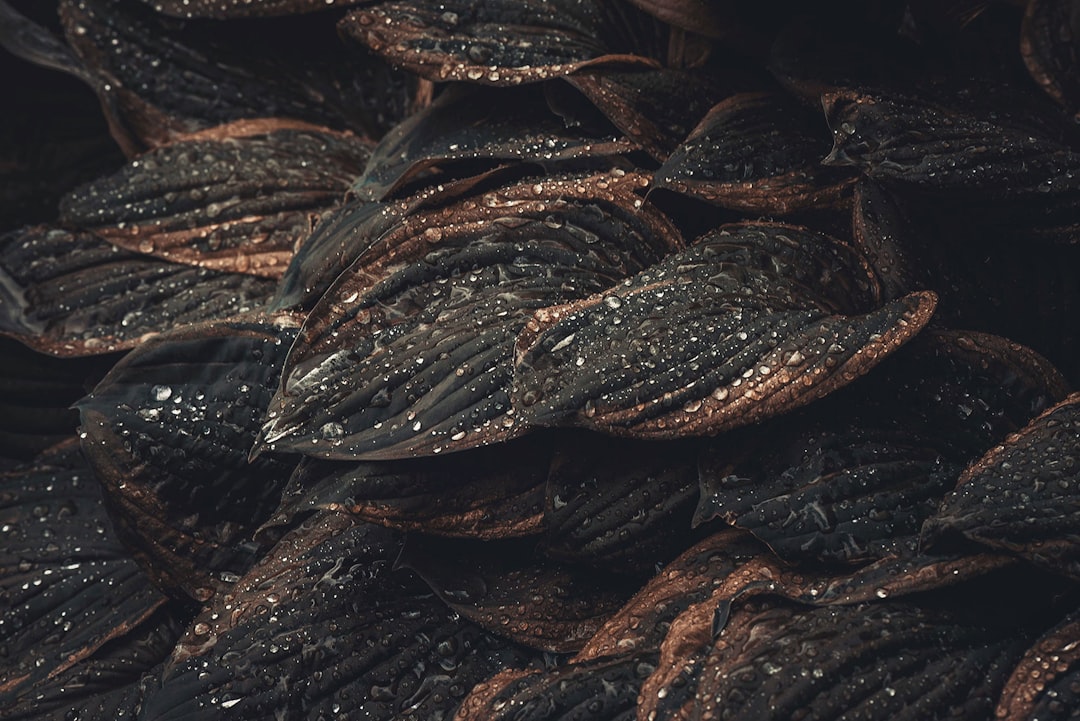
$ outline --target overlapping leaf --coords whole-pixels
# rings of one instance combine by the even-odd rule
[[[547,425],[573,423],[611,433],[642,438],[669,438],[692,434],[710,434],[759,421],[815,400],[857,378],[911,337],[928,321],[936,302],[933,293],[915,293],[879,307],[873,277],[860,254],[838,241],[797,227],[766,223],[731,225],[703,236],[688,248],[602,294],[537,313],[519,338],[512,398],[518,418],[527,424]]]
[[[446,457],[363,463],[303,459],[291,479],[284,503],[272,523],[285,523],[294,516],[318,509],[333,509],[355,514],[364,520],[407,531],[421,531],[427,534],[490,539],[534,534],[540,531],[544,508],[544,489],[551,453],[550,439],[534,436]]]
[[[821,161],[829,151],[828,133],[819,116],[805,109],[793,100],[778,93],[753,92],[737,94],[715,105],[654,176],[654,187],[670,189],[743,212],[781,215],[808,208],[829,207],[839,204],[845,188],[851,181],[851,174],[844,169],[823,167]]]
[[[297,450],[305,454],[333,458],[383,459],[471,448],[513,438],[526,430],[515,418],[508,399],[514,339],[533,311],[597,291],[661,258],[680,243],[678,233],[660,213],[642,204],[635,192],[645,181],[638,174],[604,174],[522,183],[426,213],[409,216],[379,239],[336,281],[310,315],[287,361],[282,386],[260,438],[261,447]]]
[[[368,159],[371,145],[351,135],[280,118],[257,121],[240,121],[205,131],[142,155],[114,175],[97,180],[67,195],[61,205],[61,222],[95,233],[116,245],[169,260],[222,270],[276,278],[282,273],[295,248],[310,233],[311,218],[337,205]]]
[[[324,10],[330,7],[341,7],[356,4],[363,0],[259,0],[255,2],[248,0],[143,0],[159,12],[172,16],[183,18],[213,18],[224,19],[254,17],[268,17],[280,15],[289,15]]]
[[[823,102],[835,143],[826,163],[856,166],[875,179],[947,195],[958,199],[988,203],[1039,198],[1041,203],[1059,197],[1074,205],[1080,196],[1080,155],[1066,145],[1033,132],[1031,128],[996,122],[912,97],[874,95],[853,91],[841,91],[825,95]]]
[[[659,24],[625,4],[587,0],[583,2],[553,2],[541,0],[487,0],[483,2],[416,0],[378,3],[355,10],[340,23],[341,31],[360,41],[391,62],[432,81],[463,81],[506,86],[558,77],[586,67],[609,64],[655,66],[663,38],[658,37]]]
[[[691,540],[690,520],[697,495],[698,478],[697,463],[699,444],[692,440],[643,444],[586,434],[565,437],[557,444],[546,490],[544,549],[551,557],[629,573],[639,576],[651,571],[652,565],[665,563],[687,546]]]
[[[389,571],[398,541],[389,530],[357,523],[342,513],[320,514],[284,538],[261,565],[240,580],[229,598],[219,600],[196,618],[163,675],[161,686],[144,701],[143,718],[257,719],[280,713],[297,716],[344,715],[352,718],[395,719],[448,718],[474,684],[503,668],[523,668],[533,654],[494,638],[449,610],[414,579]]]
[[[85,67],[75,70],[88,80],[102,99],[114,136],[131,155],[146,147],[155,147],[177,136],[242,118],[288,117],[339,128],[347,128],[376,137],[404,116],[413,93],[413,82],[370,54],[351,52],[338,42],[327,42],[334,19],[315,15],[277,20],[260,19],[222,24],[164,18],[147,5],[96,0],[64,0],[60,7],[65,36]]]
[[[611,127],[598,129],[568,128],[565,122],[549,110],[542,94],[535,88],[496,91],[473,88],[444,93],[432,105],[401,123],[385,136],[375,150],[367,167],[353,187],[354,196],[373,201],[384,199],[410,179],[436,166],[440,172],[435,179],[444,184],[456,164],[469,167],[469,162],[523,161],[537,163],[549,171],[561,164],[600,162],[611,163],[612,156],[625,155],[637,148]]]
[[[247,313],[262,307],[273,292],[272,280],[181,265],[120,249],[88,233],[75,233],[41,226],[10,233],[0,239],[0,331],[43,353],[59,356],[97,355],[134,347],[148,334],[188,324]]]
[[[286,351],[296,329],[259,321],[202,325],[161,335],[124,358],[80,405],[84,451],[105,488],[120,534],[159,584],[205,600],[217,590],[227,589],[264,551],[250,540],[254,529],[274,511],[292,465],[266,456],[249,464],[247,456],[277,382]]]
[[[702,672],[693,711],[703,715],[723,713],[730,719],[808,717],[835,718],[844,716],[907,719],[955,717],[971,719],[988,718],[993,702],[1025,644],[1023,632],[961,616],[892,602],[796,612],[785,606],[755,609],[752,603],[738,609],[717,636]]]
[[[175,637],[168,614],[156,614],[167,602],[113,535],[99,488],[73,439],[21,469],[0,476],[0,548],[0,598],[4,598],[4,622],[0,627],[0,710],[7,719],[85,703],[92,696],[138,680],[139,676],[161,661]]]
[[[924,532],[929,539],[954,531],[990,547],[1014,552],[1036,564],[1074,578],[1080,577],[1080,548],[1076,541],[1080,527],[1080,500],[1076,496],[1080,473],[1080,394],[1073,394],[1061,403],[1048,410],[1002,444],[992,449],[965,471],[953,493],[946,497],[938,514],[927,522]]]
[[[920,547],[919,532],[969,462],[1029,419],[1034,410],[1056,400],[1063,386],[1051,367],[1026,350],[983,335],[950,333],[922,337],[883,366],[876,377],[853,385],[822,404],[775,425],[752,440],[754,446],[739,459],[731,460],[722,438],[703,455],[701,466],[702,494],[695,518],[698,523],[717,517],[752,532],[784,558],[850,562],[915,555]]]
[[[596,570],[561,565],[537,559],[532,539],[492,542],[458,541],[410,536],[397,563],[416,571],[449,606],[489,632],[539,650],[562,653],[578,651],[631,595],[636,584]]]

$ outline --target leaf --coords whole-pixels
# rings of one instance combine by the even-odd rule
[[[856,166],[873,178],[969,202],[976,201],[987,203],[1040,199],[1039,204],[1057,196],[1068,200],[1074,208],[1080,192],[1080,155],[1060,143],[1042,136],[1030,128],[1002,124],[913,97],[872,95],[846,90],[827,94],[822,100],[835,143],[825,164]]]
[[[322,458],[380,460],[461,450],[507,440],[526,431],[511,414],[508,397],[513,341],[532,311],[604,288],[651,262],[679,243],[678,233],[657,210],[635,207],[641,176],[604,174],[519,184],[427,213],[409,216],[379,239],[336,281],[309,316],[287,362],[282,385],[260,438],[260,448],[291,449]]]
[[[263,306],[274,289],[270,280],[175,264],[121,250],[90,234],[72,232],[40,226],[10,233],[0,239],[0,333],[17,339],[39,352],[62,357],[104,354],[137,346],[147,335],[178,326],[243,314]]]
[[[414,81],[369,54],[346,48],[336,40],[332,24],[336,18],[321,14],[275,19],[259,18],[223,23],[175,20],[159,14],[145,4],[104,2],[100,0],[64,0],[59,6],[65,36],[83,66],[80,72],[100,96],[114,136],[130,157],[182,135],[243,118],[287,117],[377,137],[403,117],[415,91]]]
[[[547,482],[543,548],[547,555],[560,560],[587,564],[602,570],[627,573],[640,577],[667,562],[690,544],[690,519],[697,494],[697,460],[699,444],[693,440],[650,443],[646,444],[588,434],[575,434],[556,443],[554,458]]]
[[[4,536],[0,558],[0,595],[4,600],[4,622],[0,630],[0,709],[8,719],[19,709],[40,713],[69,701],[77,703],[122,683],[133,682],[160,660],[171,644],[170,637],[154,639],[156,633],[169,626],[170,619],[157,613],[167,603],[113,535],[100,490],[73,439],[17,470],[0,475],[0,527]],[[63,680],[74,681],[65,689]]]
[[[1067,719],[1079,701],[1077,689],[1080,682],[1080,645],[1076,641],[1080,628],[1080,619],[1075,610],[1038,638],[1020,660],[1001,692],[994,717],[1006,721],[1025,721],[1036,719]]]
[[[293,464],[267,456],[249,464],[247,455],[277,381],[295,327],[262,321],[207,324],[160,335],[124,358],[79,406],[84,451],[104,487],[120,535],[160,585],[205,601],[215,592],[225,590],[265,551],[251,541],[251,533],[274,511]]]
[[[613,64],[654,67],[658,64],[647,55],[657,44],[655,23],[632,8],[589,0],[585,2],[543,2],[539,0],[487,0],[480,3],[459,1],[435,3],[431,0],[380,2],[354,10],[338,25],[343,33],[363,43],[390,62],[431,81],[464,81],[495,85],[515,85],[562,76],[586,67]]]
[[[114,175],[102,178],[67,195],[61,203],[61,222],[92,232],[120,247],[176,262],[273,278],[281,275],[295,248],[310,233],[310,219],[336,206],[369,157],[370,145],[350,135],[288,120],[268,119],[264,121],[242,121],[218,127],[146,153]]]
[[[1080,63],[1077,40],[1077,35],[1080,31],[1080,18],[1074,5],[1063,0],[1030,0],[1027,4],[1021,29],[1020,52],[1033,80],[1071,113],[1076,114],[1080,109],[1080,87],[1075,80]]]
[[[536,163],[553,173],[559,166],[601,159],[609,163],[637,148],[609,127],[594,133],[587,129],[569,127],[547,107],[542,95],[534,88],[495,90],[469,87],[445,92],[428,107],[412,116],[389,132],[375,149],[364,173],[353,186],[354,196],[365,200],[378,201],[394,194],[404,183],[426,171],[437,169],[436,181],[443,185],[456,167],[474,168],[477,161],[507,161]]]
[[[852,175],[843,169],[821,167],[820,163],[829,150],[828,136],[817,115],[804,109],[786,96],[767,92],[752,92],[733,95],[713,106],[654,176],[654,187],[668,189],[706,200],[726,208],[751,213],[784,215],[809,208],[825,208],[840,205]]]
[[[1080,547],[1076,542],[1080,520],[1080,502],[1075,495],[1080,484],[1080,394],[1074,393],[1033,420],[1024,428],[988,452],[964,471],[955,490],[945,498],[940,510],[923,528],[924,537],[929,544],[947,533],[956,533],[993,549],[1009,551],[1043,568],[1075,578],[1080,578]]]
[[[534,542],[529,539],[485,542],[429,538],[410,536],[403,549],[397,565],[414,570],[447,605],[487,631],[534,649],[558,653],[576,652],[629,597],[635,584],[605,573],[539,560],[534,555]]]
[[[549,438],[535,436],[444,457],[357,463],[303,459],[290,480],[285,502],[268,525],[285,523],[295,515],[317,509],[331,509],[349,512],[367,521],[402,530],[438,535],[491,539],[534,534],[539,532],[543,514],[544,487],[551,454]]]
[[[713,434],[768,418],[813,401],[857,378],[915,334],[928,320],[936,302],[933,293],[916,293],[879,307],[869,272],[859,254],[837,241],[791,225],[751,223],[728,226],[701,237],[691,246],[604,293],[536,313],[518,339],[512,401],[520,422],[536,425],[574,424],[617,435],[654,439]]]
[[[181,718],[191,715],[211,719],[256,719],[279,711],[295,716],[344,714],[353,718],[449,718],[473,685],[503,668],[523,668],[534,655],[489,635],[451,611],[414,579],[390,571],[390,563],[399,542],[393,533],[332,512],[320,514],[281,539],[266,561],[238,582],[230,598],[220,598],[196,618],[163,675],[161,683],[145,700],[142,711],[147,718]]]
[[[209,18],[226,19],[256,17],[269,17],[281,15],[290,15],[324,10],[330,7],[342,7],[356,4],[363,0],[261,0],[255,3],[243,0],[147,0],[143,0],[158,12],[178,18]]]

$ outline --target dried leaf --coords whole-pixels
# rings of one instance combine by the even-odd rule
[[[293,464],[267,456],[249,464],[247,455],[277,381],[294,328],[251,322],[202,325],[158,336],[124,358],[80,405],[84,451],[104,486],[120,535],[161,586],[180,590],[201,601],[231,585],[265,551],[251,541],[251,533],[274,511]]]
[[[273,283],[265,279],[180,265],[119,249],[88,233],[76,233],[44,227],[35,227],[0,236],[0,332],[44,353],[57,356],[98,355],[137,346],[147,335],[183,325],[248,313],[262,306],[273,291]]]
[[[712,202],[723,207],[750,213],[782,215],[810,208],[834,207],[841,203],[853,175],[844,169],[822,167],[820,163],[829,151],[828,133],[817,114],[805,109],[787,96],[765,92],[736,94],[716,104],[654,176],[654,187],[668,189]]]
[[[403,0],[396,2],[381,2],[352,11],[339,25],[342,32],[361,42],[391,62],[432,81],[465,81],[496,85],[514,85],[562,76],[586,67],[615,64],[654,67],[658,64],[649,55],[657,56],[657,24],[628,6],[591,0],[583,2],[545,2],[541,0],[488,0],[480,3],[464,1]]]
[[[293,121],[271,119],[231,123],[146,153],[114,175],[102,178],[69,194],[61,203],[61,222],[90,231],[121,247],[176,262],[267,277],[280,277],[296,246],[310,233],[310,219],[337,205],[368,159],[371,145],[353,136]]]
[[[614,434],[653,439],[712,434],[762,420],[813,401],[857,378],[915,334],[928,320],[936,302],[933,293],[916,293],[878,308],[870,272],[860,254],[837,241],[794,226],[760,223],[727,226],[704,236],[688,248],[604,293],[537,313],[519,337],[512,397],[519,422],[538,425],[575,424]]]

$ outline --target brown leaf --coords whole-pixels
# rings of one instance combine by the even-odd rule
[[[1020,52],[1033,79],[1052,97],[1073,114],[1080,112],[1080,84],[1077,80],[1077,74],[1080,69],[1080,46],[1078,42],[1080,31],[1080,14],[1075,5],[1067,0],[1029,0],[1026,4],[1024,19],[1021,27]]]

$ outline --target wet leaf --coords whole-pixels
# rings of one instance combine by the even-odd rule
[[[625,71],[600,68],[582,70],[566,77],[566,81],[584,95],[619,129],[656,159],[663,163],[714,104],[732,92],[731,87],[737,87],[749,81],[738,77],[713,77],[705,73],[663,68],[635,71]]]
[[[220,598],[193,622],[158,687],[144,702],[145,718],[180,718],[193,714],[201,718],[256,719],[279,712],[300,716],[344,714],[352,718],[421,719],[449,717],[474,684],[503,668],[523,668],[532,654],[490,636],[452,612],[415,580],[389,571],[398,542],[392,532],[356,522],[345,515],[324,512],[283,538],[263,563],[240,580],[229,597]]]
[[[66,37],[85,68],[81,71],[102,99],[114,136],[129,155],[167,142],[177,136],[242,118],[288,117],[377,137],[404,116],[414,93],[414,82],[371,55],[346,48],[336,39],[332,25],[336,18],[321,15],[216,23],[212,21],[182,21],[166,18],[141,3],[115,3],[98,0],[63,0],[60,11]]]
[[[1033,721],[1040,718],[1049,721],[1071,718],[1080,704],[1080,645],[1076,642],[1080,633],[1080,617],[1075,611],[1042,635],[1022,657],[1002,690],[994,716],[1005,721]]]
[[[310,219],[336,206],[369,157],[370,144],[351,135],[288,120],[270,119],[259,121],[241,121],[211,129],[144,154],[116,174],[102,178],[67,195],[61,204],[61,223],[91,231],[118,246],[171,261],[269,277],[280,276],[298,244],[310,234]]]
[[[993,202],[1064,198],[1074,205],[1080,196],[1080,156],[1067,146],[1033,132],[1031,128],[998,123],[915,98],[865,94],[854,91],[838,91],[822,98],[835,144],[825,163],[856,166],[873,178],[969,201]]]
[[[809,208],[833,207],[839,205],[853,176],[846,169],[822,167],[820,163],[829,151],[828,134],[818,115],[804,108],[787,96],[776,93],[755,92],[736,94],[716,104],[654,176],[654,187],[673,190],[729,208],[749,213],[782,215]]]
[[[854,237],[859,247],[866,255],[877,276],[882,287],[883,298],[890,300],[900,297],[918,288],[936,288],[933,267],[922,259],[934,258],[934,252],[919,225],[912,217],[912,209],[896,194],[869,178],[861,178],[855,183],[852,219]]]
[[[539,533],[543,514],[544,488],[551,456],[550,440],[536,434],[527,438],[443,457],[360,463],[303,459],[290,481],[285,503],[270,523],[282,523],[296,515],[316,509],[344,510],[365,520],[398,529],[438,535],[480,538],[502,538]]]
[[[1032,77],[1047,93],[1072,113],[1080,112],[1080,86],[1077,82],[1077,73],[1080,68],[1080,53],[1077,36],[1080,32],[1080,13],[1074,4],[1065,0],[1030,0],[1027,4],[1021,30],[1020,51]]]
[[[971,719],[988,718],[994,700],[1026,642],[1024,632],[982,623],[968,615],[944,613],[894,602],[799,611],[783,606],[755,610],[751,604],[734,612],[709,654],[696,694],[695,714],[724,714],[731,719],[807,717],[836,718],[840,716],[909,719],[957,717]]]
[[[602,294],[537,313],[519,337],[512,400],[520,421],[537,425],[576,424],[613,434],[653,439],[710,434],[753,423],[803,405],[852,381],[913,336],[928,320],[936,302],[933,293],[916,293],[878,308],[870,272],[860,254],[840,242],[792,225],[750,223],[728,226],[703,236],[688,248]]]
[[[1035,419],[1018,433],[1012,435],[965,470],[955,490],[945,498],[940,510],[924,527],[924,535],[929,542],[947,533],[957,533],[995,549],[1010,551],[1044,568],[1080,579],[1080,547],[1076,542],[1080,511],[1080,501],[1075,496],[1080,476],[1080,394],[1073,394]]]
[[[86,699],[119,683],[133,681],[161,659],[161,651],[172,645],[169,639],[153,641],[159,622],[150,620],[167,603],[113,535],[100,490],[73,439],[18,470],[0,475],[0,530],[3,540],[0,561],[0,593],[5,611],[0,636],[0,707],[6,719],[21,709],[43,711],[64,703],[66,699]],[[56,679],[82,680],[66,689]]]
[[[252,532],[274,511],[293,464],[266,456],[249,464],[247,455],[279,376],[295,327],[259,322],[209,324],[162,334],[125,357],[80,405],[84,451],[105,488],[119,534],[162,587],[178,589],[200,601],[229,586],[266,550],[251,541]]]
[[[695,440],[651,443],[644,444],[589,434],[575,434],[558,441],[547,485],[544,521],[544,551],[553,558],[640,576],[652,572],[653,565],[663,564],[688,546],[691,540],[690,521],[698,484],[697,461],[699,445]]]
[[[561,653],[576,652],[630,596],[636,584],[596,570],[571,567],[537,559],[534,550],[535,542],[531,539],[491,542],[440,539],[410,536],[397,563],[418,573],[447,605],[489,632],[539,650]]]
[[[147,335],[183,325],[247,313],[262,306],[274,290],[271,280],[186,266],[122,250],[88,233],[76,233],[40,226],[10,233],[0,238],[0,332],[41,352],[60,357],[98,355],[137,346]]]
[[[376,201],[392,195],[402,184],[424,172],[437,169],[436,181],[443,184],[458,164],[475,170],[475,162],[517,161],[537,163],[550,172],[560,165],[590,162],[602,158],[609,162],[636,149],[634,144],[624,139],[612,128],[596,133],[580,128],[569,128],[560,118],[549,111],[542,95],[536,88],[497,90],[477,88],[464,88],[445,92],[425,110],[415,114],[389,132],[376,148],[364,173],[353,186],[354,195],[362,199]]]
[[[172,16],[182,18],[210,18],[225,19],[255,17],[269,17],[281,15],[291,15],[324,10],[330,7],[343,7],[356,4],[364,0],[260,0],[254,3],[249,0],[143,0],[157,11]]]
[[[502,673],[476,687],[473,693],[462,702],[455,721],[510,719],[517,721],[539,721],[574,718],[584,721],[630,721],[636,717],[636,704],[641,684],[655,670],[655,655],[645,655],[634,658],[604,659],[572,664],[548,672],[532,671],[514,671]]]
[[[851,563],[894,557],[914,557],[920,548],[920,528],[931,517],[966,465],[1059,392],[1060,384],[1044,361],[1041,365],[1024,350],[978,334],[928,334],[882,365],[874,377],[853,385],[803,412],[776,423],[750,439],[750,448],[733,460],[725,437],[707,447],[700,464],[702,491],[694,522],[701,523],[716,517],[753,533],[785,559]]]
[[[526,430],[514,417],[507,399],[514,339],[534,310],[597,291],[656,260],[680,242],[677,231],[656,210],[641,205],[634,193],[644,178],[629,173],[521,183],[431,212],[409,216],[379,239],[337,280],[309,316],[287,362],[282,387],[260,439],[261,448],[291,449],[323,458],[380,460],[466,449],[510,439]]]
[[[392,63],[433,81],[464,81],[495,85],[513,85],[558,77],[586,67],[602,65],[657,66],[648,55],[658,56],[658,24],[629,6],[588,0],[584,2],[545,2],[541,0],[488,0],[481,2],[414,0],[378,3],[352,11],[339,25],[343,33],[361,42]]]

